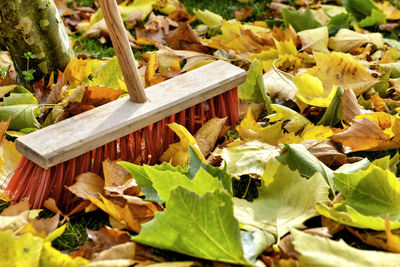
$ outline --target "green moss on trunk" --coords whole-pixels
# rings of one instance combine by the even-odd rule
[[[21,72],[29,68],[35,70],[34,74],[35,78],[40,78],[44,76],[48,76],[54,71],[59,70],[63,70],[68,63],[74,56],[71,42],[53,1],[51,0],[8,0],[6,1],[0,1],[0,41],[9,51],[13,59],[16,68],[22,79]],[[29,60],[29,67],[27,60],[23,55],[30,51],[35,57]]]

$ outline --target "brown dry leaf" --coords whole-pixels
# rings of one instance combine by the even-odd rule
[[[392,139],[389,134],[386,134],[383,130],[377,123],[370,119],[364,117],[360,120],[355,120],[352,125],[343,132],[335,134],[329,138],[333,141],[341,144],[341,145],[350,147],[352,152],[359,151],[365,151],[367,150],[372,151],[390,149],[396,148],[400,147],[400,134],[399,136],[400,120],[398,119],[394,120],[394,122],[392,126],[392,130],[395,134]]]
[[[325,88],[332,88],[333,84],[346,90],[353,90],[356,96],[358,96],[370,88],[379,81],[370,75],[364,66],[357,60],[348,54],[338,52],[326,53],[314,52],[316,62],[316,66],[313,70],[315,74],[323,83]]]
[[[123,185],[126,182],[133,178],[131,174],[124,168],[117,163],[119,161],[111,161],[111,160],[107,158],[107,159],[102,162],[104,176],[105,183],[104,187],[110,187]]]
[[[99,194],[103,193],[104,183],[104,179],[97,175],[97,174],[90,172],[86,172],[76,177],[76,182],[72,185],[66,188],[70,191],[79,197],[86,200],[90,198],[90,197],[94,198],[98,197]]]
[[[246,6],[246,7],[236,10],[234,10],[234,15],[236,20],[240,21],[245,20],[251,16],[252,16],[253,12],[253,9],[250,7]]]
[[[119,161],[113,161],[106,159],[103,163],[103,168],[105,184],[104,190],[105,190],[107,195],[114,196],[122,196],[126,195],[135,196],[139,196],[140,192],[140,188],[135,181],[130,173],[124,168],[117,163]]]
[[[208,54],[211,54],[209,50],[203,43],[195,31],[191,27],[188,22],[178,22],[178,28],[172,31],[167,35],[166,35],[164,39],[167,43],[170,48],[177,50],[184,50],[195,51]]]
[[[204,156],[208,155],[212,150],[215,146],[215,144],[219,137],[221,132],[224,128],[224,124],[226,123],[227,117],[223,118],[213,118],[207,121],[194,135],[200,150]]]
[[[46,104],[55,104],[59,102],[62,98],[65,92],[66,88],[66,86],[64,86],[64,78],[65,80],[64,74],[59,71],[58,73],[58,77],[57,82],[53,88],[51,90],[46,100]]]
[[[162,15],[157,16],[151,13],[148,20],[144,26],[144,29],[136,28],[136,35],[137,39],[142,38],[140,39],[146,38],[147,40],[156,42],[162,44],[166,43],[165,37],[169,35],[173,29],[178,27],[178,23],[172,20],[165,16],[160,16]]]
[[[321,161],[328,166],[334,166],[338,167],[344,164],[349,163],[348,157],[343,153],[339,152],[339,151],[334,143],[330,141],[307,140],[300,143],[307,147],[307,150]]]
[[[95,261],[110,260],[124,259],[131,260],[133,261],[135,257],[135,243],[131,242],[125,242],[127,243],[119,244],[115,245],[108,249],[102,251],[96,256]]]
[[[35,219],[31,220],[29,224],[25,225],[25,227],[21,230],[21,234],[25,232],[33,232],[37,233],[34,235],[38,235],[44,238],[51,233],[58,227],[60,220],[60,215],[58,212],[57,214],[50,218],[42,219]]]
[[[89,238],[93,241],[86,241],[84,245],[78,248],[80,249],[73,252],[71,255],[75,257],[80,256],[89,259],[93,258],[93,254],[103,251],[112,247],[113,246],[126,243],[130,241],[130,238],[127,232],[107,227],[105,227],[97,231],[93,231],[88,229],[86,230]]]
[[[146,222],[150,220],[154,217],[154,213],[163,209],[160,206],[154,203],[145,201],[143,199],[136,197],[130,197],[128,202],[127,200],[114,198],[110,199],[105,198],[104,196],[100,194],[100,199],[89,197],[89,200],[98,207],[120,222],[126,225],[128,229],[137,233],[140,233],[141,224]]]
[[[25,211],[28,211],[29,209],[29,202],[27,201],[21,201],[21,202],[14,204],[11,205],[3,210],[0,214],[2,216],[16,216],[20,214]]]
[[[356,116],[361,114],[361,111],[359,107],[358,102],[353,90],[345,90],[342,96],[341,95],[342,115],[342,120],[347,123],[352,122],[355,117]]]

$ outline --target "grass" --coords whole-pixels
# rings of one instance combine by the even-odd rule
[[[189,12],[193,14],[193,9],[198,9],[202,10],[206,9],[220,15],[225,19],[229,20],[234,18],[234,10],[242,8],[246,6],[251,6],[254,12],[253,19],[262,16],[265,12],[266,7],[264,6],[268,3],[272,1],[268,0],[259,0],[254,2],[256,3],[251,3],[247,4],[241,3],[236,0],[223,0],[225,1],[217,0],[180,0],[181,3],[186,7]]]
[[[62,251],[71,251],[76,250],[80,246],[82,246],[85,242],[89,240],[88,235],[87,237],[86,229],[94,230],[95,231],[109,224],[109,215],[99,210],[97,211],[91,212],[75,218],[70,220],[67,225],[66,229],[63,235],[53,241],[52,243],[55,248]]]

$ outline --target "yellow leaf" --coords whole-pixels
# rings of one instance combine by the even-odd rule
[[[267,116],[270,122],[285,121],[290,121],[285,124],[284,128],[289,132],[296,132],[300,130],[307,125],[311,123],[308,119],[303,116],[295,111],[287,107],[281,105],[275,104],[271,105],[272,109],[277,113]]]
[[[16,149],[14,143],[5,139],[1,141],[0,146],[0,184],[4,184],[4,183],[15,170],[22,156]]]
[[[278,139],[283,135],[282,124],[284,122],[279,122],[275,124],[264,127],[260,127],[256,121],[250,108],[249,108],[244,118],[241,122],[236,128],[240,136],[244,140],[257,140],[262,141],[271,145],[276,145]]]
[[[32,267],[39,266],[39,262],[43,244],[43,239],[39,237],[33,235],[29,233],[23,235],[17,236],[11,231],[0,231],[0,266],[17,266]]]
[[[329,37],[328,28],[329,27],[325,26],[319,28],[306,30],[299,32],[298,35],[302,43],[302,50],[306,51],[307,52],[312,52],[313,50],[321,52],[328,53],[329,52],[328,47],[328,43]]]
[[[328,107],[330,104],[336,93],[337,88],[334,84],[330,89],[325,89],[321,81],[316,77],[306,73],[300,75],[293,78],[294,83],[298,89],[297,93],[297,97],[306,104],[321,107]]]
[[[138,197],[132,197],[132,200],[124,204],[119,203],[115,203],[107,198],[100,194],[100,199],[89,197],[89,200],[98,207],[107,213],[115,219],[124,224],[131,230],[137,233],[140,233],[141,224],[150,220],[154,217],[154,213],[160,210],[159,206],[151,202],[144,201],[144,200]]]
[[[370,75],[364,66],[350,55],[338,52],[327,53],[327,54],[319,52],[314,52],[316,63],[315,75],[321,80],[325,88],[332,88],[333,84],[346,90],[351,89],[355,92],[356,96],[361,94],[370,88],[379,81]]]
[[[285,40],[283,41],[279,41],[275,39],[274,38],[274,42],[277,48],[277,50],[280,56],[281,55],[287,54],[290,55],[297,56],[297,50],[295,45],[292,39]]]
[[[208,10],[207,9],[203,10],[194,9],[193,11],[197,18],[207,25],[210,28],[219,26],[224,20],[221,16],[212,12]]]
[[[262,64],[264,72],[266,72],[270,71],[273,66],[274,59],[275,60],[279,58],[279,54],[277,50],[275,49],[271,49],[267,51],[262,51],[259,53],[255,53],[246,58],[251,62],[256,58],[260,60]]]
[[[155,51],[153,51],[150,55],[147,68],[146,69],[145,74],[145,78],[146,86],[148,86],[150,81],[152,80],[158,68],[157,52]]]
[[[278,143],[282,143],[291,144],[300,143],[307,140],[312,140],[325,141],[329,140],[329,137],[333,135],[334,131],[330,127],[321,125],[307,124],[301,134],[302,135],[295,135],[295,133],[287,133],[281,137],[278,141]]]
[[[79,86],[90,74],[95,73],[99,66],[102,61],[98,60],[87,60],[76,58],[69,62],[64,72],[64,84],[69,84],[71,88],[75,88]]]
[[[177,134],[180,139],[180,142],[172,144],[169,147],[163,154],[160,158],[160,161],[169,162],[174,166],[178,166],[185,167],[190,157],[189,152],[189,145],[193,147],[197,153],[204,163],[207,162],[201,152],[196,140],[189,132],[186,128],[176,123],[168,124],[171,130],[172,130]]]
[[[63,266],[74,267],[85,266],[90,263],[90,261],[81,257],[73,257],[67,254],[61,252],[51,246],[51,242],[44,242],[43,245],[42,251],[40,257],[40,262],[38,266]]]
[[[389,20],[399,20],[400,18],[400,12],[395,6],[391,5],[389,1],[384,1],[383,3],[379,2],[375,2],[375,4],[379,9],[383,13],[386,15],[386,19]]]

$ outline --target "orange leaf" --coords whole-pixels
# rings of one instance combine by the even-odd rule
[[[395,138],[391,139],[389,135],[384,133],[384,132],[378,124],[371,120],[366,118],[362,118],[361,120],[354,121],[352,126],[346,129],[344,132],[338,133],[330,137],[331,140],[345,146],[351,147],[352,151],[363,151],[368,150],[372,151],[388,149],[400,147],[400,135]]]
[[[154,213],[163,209],[160,206],[154,203],[145,201],[138,197],[132,197],[124,203],[114,203],[113,201],[106,198],[100,194],[101,199],[90,197],[89,196],[89,200],[98,207],[107,213],[115,219],[127,226],[128,229],[137,233],[140,233],[141,224],[150,220],[154,217]]]

